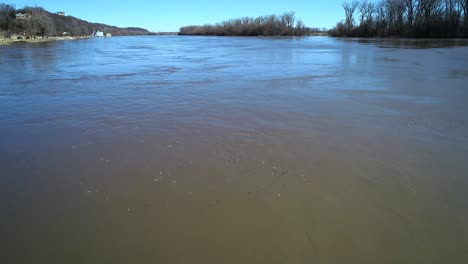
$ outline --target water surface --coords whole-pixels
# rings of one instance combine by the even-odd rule
[[[123,37],[4,46],[0,47],[0,224],[2,254],[7,263],[467,263],[468,253],[468,48],[463,40],[384,40],[336,39],[324,37],[295,38]]]

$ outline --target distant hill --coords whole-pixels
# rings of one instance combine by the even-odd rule
[[[101,31],[106,33],[110,33],[114,36],[152,35],[155,34],[143,28],[133,27],[122,28],[100,23],[93,23],[71,16],[67,16],[62,13],[51,13],[40,7],[26,7],[18,9],[11,5],[0,3],[0,31],[8,32],[11,34],[23,34],[29,37],[44,36],[61,36],[65,34],[72,36],[89,36],[95,31]]]
[[[75,36],[91,35],[95,31],[100,31],[110,33],[114,36],[121,36],[144,35],[150,35],[155,34],[143,28],[133,27],[122,28],[108,25],[100,23],[94,23],[90,22],[71,16],[64,16],[53,13],[47,12],[50,17],[55,25],[56,30],[57,34],[65,32]]]

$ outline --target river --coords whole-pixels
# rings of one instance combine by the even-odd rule
[[[468,250],[468,40],[425,40],[341,39],[325,37],[293,38],[197,37],[159,36],[155,37],[121,37],[0,46],[0,242],[6,263],[394,263],[467,263]]]

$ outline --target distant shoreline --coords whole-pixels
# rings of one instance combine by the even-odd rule
[[[315,32],[305,35],[256,35],[210,35],[190,34],[177,34],[177,36],[181,36],[181,37],[185,36],[204,37],[240,37],[247,38],[266,37],[309,37],[324,36],[328,36],[333,37],[327,32]],[[159,36],[163,36],[165,35],[161,35]]]
[[[69,40],[86,39],[91,37],[85,36],[87,37],[50,37],[46,38],[26,39],[5,39],[0,38],[0,45],[20,44],[31,43],[39,43],[52,41]]]
[[[46,38],[26,39],[10,39],[0,38],[0,45],[23,44],[34,43],[38,43],[54,41],[69,40],[88,39],[93,37],[87,36],[83,36],[85,37],[50,37]],[[150,35],[146,35],[149,36],[202,36],[200,35],[181,35],[172,32],[167,34],[163,33],[158,33]],[[329,34],[327,33],[310,33],[312,34],[306,36],[302,36],[302,37],[325,36],[329,36]],[[224,37],[276,37],[274,36],[236,36],[232,35],[234,36],[221,36]],[[288,36],[284,36],[282,37],[286,37]],[[134,36],[137,37],[139,36]]]

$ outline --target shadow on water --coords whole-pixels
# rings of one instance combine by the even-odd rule
[[[457,47],[464,46],[468,46],[468,39],[414,39],[392,38],[351,38],[349,39],[344,39],[345,42],[355,42],[363,44],[368,44],[375,45],[381,48],[389,48],[412,49],[421,49],[444,48]]]

